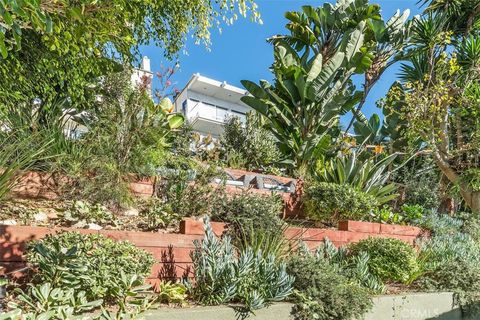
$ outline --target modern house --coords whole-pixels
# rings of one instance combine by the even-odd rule
[[[222,134],[226,119],[232,116],[237,116],[244,122],[246,118],[246,113],[252,110],[250,107],[243,103],[240,99],[249,93],[246,90],[203,76],[197,73],[192,76],[183,90],[176,97],[174,102],[175,108],[175,112],[183,114],[188,122],[192,127],[194,131],[198,132],[201,136],[211,135],[212,137],[217,138]]]

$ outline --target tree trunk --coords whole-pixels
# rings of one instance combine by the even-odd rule
[[[466,183],[461,180],[461,178],[455,170],[453,170],[447,161],[442,157],[441,153],[438,150],[433,153],[435,162],[439,168],[448,179],[451,183],[458,185],[460,189],[460,193],[467,206],[475,213],[480,213],[480,191],[475,191]]]
[[[480,213],[480,192],[478,191],[466,190],[461,187],[460,188],[460,193],[465,201],[468,207],[475,213]]]

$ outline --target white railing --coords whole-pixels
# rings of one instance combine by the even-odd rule
[[[216,106],[211,105],[200,102],[196,102],[196,103],[191,109],[187,107],[187,117],[190,122],[194,122],[196,120],[200,118],[218,122],[220,123],[224,123],[226,118],[230,115],[229,111]]]

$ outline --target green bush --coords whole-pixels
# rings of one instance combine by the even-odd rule
[[[370,259],[368,253],[362,252],[358,255],[354,257],[349,257],[347,247],[336,247],[330,240],[325,239],[324,243],[316,249],[314,257],[321,263],[325,263],[333,267],[340,274],[357,283],[363,287],[368,289],[371,293],[376,294],[384,293],[386,291],[386,287],[380,278],[372,273],[368,263]],[[311,254],[307,249],[304,254]]]
[[[227,198],[223,202],[218,201],[219,205],[212,214],[212,219],[216,221],[221,221],[232,225],[233,228],[249,228],[253,226],[257,229],[265,232],[276,231],[280,229],[283,224],[281,217],[283,210],[283,200],[278,194],[266,195],[254,194],[245,192],[240,194],[236,194]]]
[[[368,264],[370,271],[384,281],[395,281],[407,283],[416,272],[418,272],[417,254],[412,246],[398,239],[386,238],[369,238],[349,246],[349,255],[355,257],[365,251],[369,256]]]
[[[458,233],[454,234],[435,236],[421,244],[420,257],[425,257],[426,262],[424,268],[425,270],[424,275],[420,280],[421,285],[427,289],[450,290],[473,291],[480,291],[480,245],[476,242],[467,234]]]
[[[89,300],[102,299],[107,302],[114,302],[121,298],[124,291],[120,275],[131,276],[139,277],[141,283],[146,276],[150,274],[154,259],[150,254],[126,241],[115,241],[98,234],[89,234],[85,235],[74,232],[65,232],[53,235],[49,235],[42,239],[29,244],[27,255],[27,261],[37,266],[37,272],[33,280],[37,283],[50,283],[54,288],[68,289],[73,288],[78,291],[84,291]]]
[[[421,244],[420,260],[425,261],[422,265],[422,276],[416,283],[425,290],[452,291],[456,292],[458,301],[462,309],[463,315],[469,319],[477,319],[480,314],[480,271],[480,244],[477,242],[468,234],[458,232],[446,234],[437,235]]]
[[[288,273],[295,277],[294,287],[297,291],[295,305],[292,310],[292,314],[295,320],[328,319],[356,319],[360,318],[371,308],[372,304],[369,292],[366,288],[361,287],[359,284],[340,274],[336,268],[309,255],[296,255],[291,258],[287,269]]]
[[[322,182],[312,185],[305,190],[305,204],[308,216],[323,222],[335,224],[342,220],[368,220],[372,211],[379,205],[374,197],[355,189],[348,185],[342,185]]]
[[[281,155],[276,145],[276,141],[274,136],[262,127],[259,115],[248,113],[245,124],[241,122],[240,118],[236,117],[229,118],[225,125],[225,130],[220,140],[221,156],[222,161],[229,167],[243,168],[249,170],[257,170],[259,169],[268,170],[277,163],[279,162]]]
[[[188,284],[189,290],[195,301],[207,305],[216,305],[234,302],[243,304],[248,311],[259,309],[275,301],[281,301],[287,298],[292,292],[293,277],[287,275],[285,263],[280,262],[272,255],[266,257],[260,252],[254,252],[252,248],[247,248],[243,251],[237,252],[231,242],[230,237],[226,236],[222,239],[216,238],[206,218],[205,225],[205,237],[203,241],[195,241],[195,249],[191,254],[194,270],[195,282]]]

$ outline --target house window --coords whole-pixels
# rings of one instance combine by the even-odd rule
[[[182,104],[182,114],[186,115],[187,110],[188,100],[184,100]]]
[[[225,121],[228,117],[229,113],[228,109],[216,106],[216,119],[219,121]]]
[[[241,122],[245,124],[246,122],[246,114],[244,113],[232,110],[232,116],[234,116],[239,118]]]

